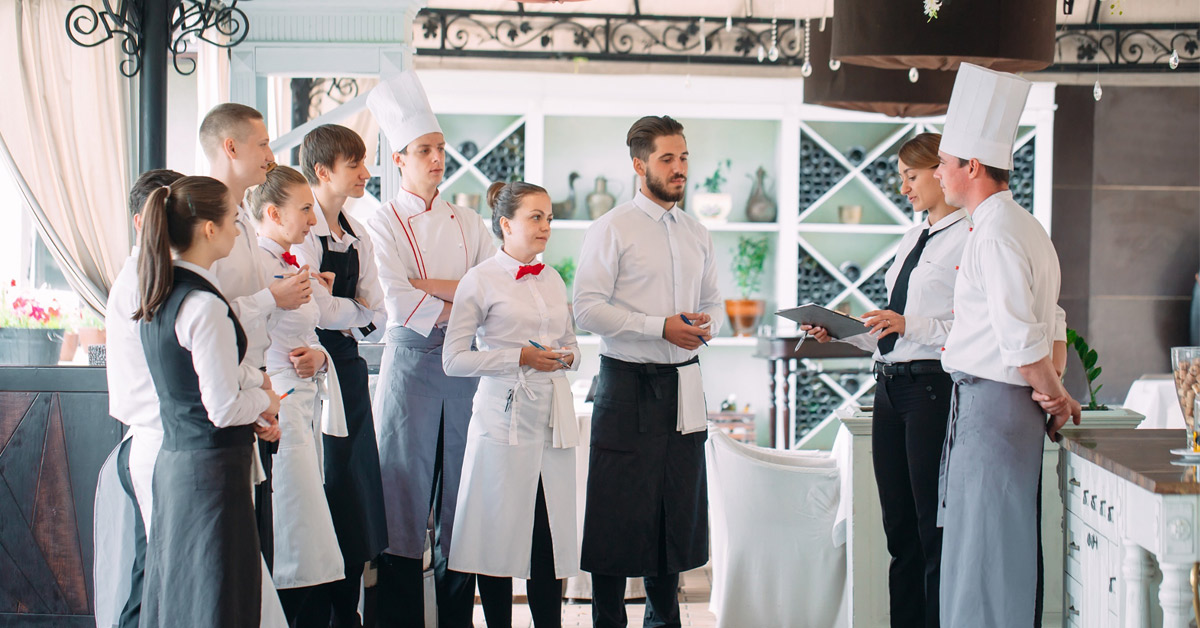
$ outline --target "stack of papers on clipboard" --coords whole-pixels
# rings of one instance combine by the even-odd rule
[[[831,338],[840,340],[867,332],[871,329],[858,318],[841,313],[813,303],[809,303],[793,308],[776,311],[776,315],[792,320],[802,325],[808,325],[824,328],[829,334]]]

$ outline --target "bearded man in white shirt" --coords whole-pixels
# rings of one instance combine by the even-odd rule
[[[708,561],[707,491],[704,452],[706,417],[697,352],[718,331],[722,308],[711,236],[699,222],[675,204],[683,198],[688,172],[688,152],[682,125],[667,116],[639,119],[628,132],[627,145],[641,185],[634,199],[615,208],[597,220],[586,232],[575,282],[574,310],[578,327],[601,335],[601,362],[592,423],[588,482],[580,567],[592,574],[593,624],[598,628],[624,627],[627,623],[624,601],[626,577],[643,577],[647,596],[644,627],[679,626],[678,579],[681,572],[701,566]]]
[[[231,254],[213,263],[212,270],[219,280],[218,286],[246,333],[248,346],[243,363],[259,369],[265,369],[265,353],[270,343],[267,332],[267,317],[274,308],[295,309],[310,300],[312,291],[306,266],[293,275],[267,283],[259,260],[256,230],[243,201],[247,189],[265,182],[267,172],[274,167],[274,159],[262,114],[251,107],[235,103],[224,103],[215,107],[206,114],[199,128],[199,141],[209,163],[211,176],[227,186],[230,195],[238,204],[237,224],[239,232]],[[273,567],[273,527],[271,503],[271,454],[279,448],[277,444],[259,440],[258,447],[266,479],[255,487],[255,506],[261,549],[268,568]]]
[[[1061,310],[1057,306],[1060,283],[1059,261],[1048,235],[1037,220],[1014,201],[1007,185],[1013,144],[1030,83],[1015,76],[962,63],[956,80],[939,155],[938,178],[949,204],[966,208],[974,223],[964,248],[955,287],[954,322],[943,352],[943,366],[954,377],[955,387],[940,477],[939,523],[943,528],[940,605],[942,626],[1021,627],[1037,625],[1039,482],[1044,434],[1053,439],[1069,419],[1079,424],[1081,407],[1065,390],[1059,378],[1065,353]]]

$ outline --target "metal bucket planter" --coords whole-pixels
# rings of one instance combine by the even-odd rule
[[[0,328],[0,365],[23,365],[52,366],[58,364],[65,331],[60,328],[51,329],[37,328]]]

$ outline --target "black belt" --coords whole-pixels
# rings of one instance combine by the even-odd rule
[[[920,375],[946,374],[939,360],[916,360],[909,362],[891,363],[875,362],[873,371],[877,381],[881,376],[886,378],[903,377],[910,377]]]

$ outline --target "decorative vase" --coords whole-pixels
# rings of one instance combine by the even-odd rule
[[[79,345],[86,348],[92,345],[103,345],[106,341],[106,330],[102,328],[90,327],[78,328]]]
[[[756,179],[745,209],[747,220],[753,222],[774,222],[777,217],[777,204],[765,192],[764,180],[766,173],[763,167],[759,167],[755,172]]]
[[[552,202],[552,210],[554,219],[559,220],[569,220],[574,218],[577,205],[575,186],[575,181],[581,176],[576,172],[571,172],[568,177],[569,196],[564,201]]]
[[[692,195],[690,206],[695,215],[703,222],[714,223],[724,223],[732,209],[732,195],[725,193],[696,193]]]
[[[615,197],[607,191],[607,181],[605,177],[601,175],[596,177],[595,184],[595,189],[586,197],[590,217],[594,220],[611,210],[615,204]]]
[[[726,313],[729,319],[735,336],[745,337],[754,336],[765,310],[765,301],[756,299],[725,300]]]
[[[50,329],[0,328],[0,364],[24,366],[28,365],[51,366],[58,364],[64,332],[61,328]]]

